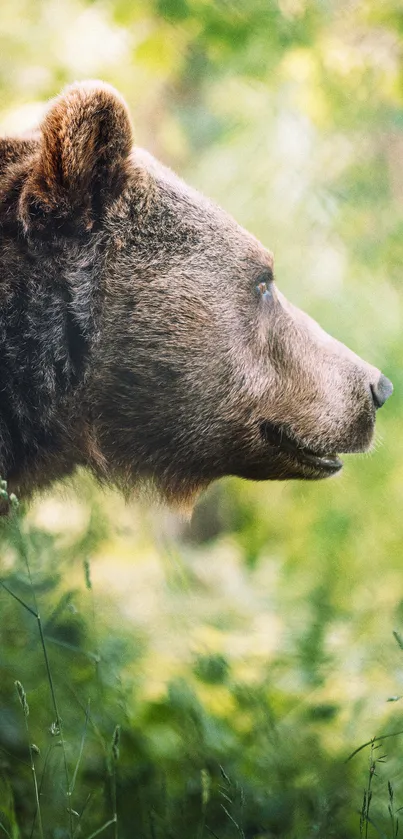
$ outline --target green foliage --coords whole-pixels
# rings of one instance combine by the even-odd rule
[[[151,513],[138,504],[126,506],[111,492],[100,493],[85,476],[18,512],[0,526],[0,835],[45,837],[93,836],[148,839],[315,837],[397,837],[403,797],[401,776],[403,587],[401,582],[403,454],[399,442],[402,416],[401,323],[403,92],[401,64],[403,16],[396,0],[349,2],[310,0],[115,0],[109,3],[81,0],[5,0],[0,9],[0,123],[6,132],[25,130],[40,117],[42,102],[73,79],[99,75],[119,87],[133,110],[136,139],[222,204],[276,253],[278,285],[334,334],[384,370],[394,381],[396,393],[378,419],[380,444],[371,455],[348,461],[340,479],[318,485],[250,485],[233,479],[213,487],[199,503],[190,526],[158,509]],[[367,746],[345,761],[364,742]]]
[[[308,583],[296,622],[296,585],[286,598],[282,590],[279,564],[261,554],[252,567],[244,563],[236,532],[228,543],[228,530],[201,549],[190,532],[181,536],[182,554],[169,561],[166,570],[157,567],[144,533],[150,528],[137,509],[123,510],[114,495],[102,496],[82,478],[74,490],[38,502],[24,515],[17,510],[2,526],[1,541],[4,568],[0,583],[0,639],[2,679],[0,683],[0,769],[4,789],[0,804],[2,831],[10,835],[92,836],[99,830],[112,837],[138,835],[146,839],[214,835],[227,838],[309,835],[349,838],[358,834],[361,787],[365,782],[365,764],[358,755],[344,762],[366,728],[365,709],[350,700],[341,661],[329,646],[329,631],[342,621],[329,572],[327,585]],[[392,818],[384,784],[392,784],[399,797],[399,734],[388,740],[388,764],[373,772],[361,814],[362,832],[374,821],[386,825]],[[400,731],[395,712],[387,723],[386,705],[381,715],[384,726]],[[101,540],[92,522],[103,519]],[[394,830],[399,818],[399,807],[393,803]],[[113,583],[126,592],[112,598]],[[393,644],[385,655],[389,660],[392,671]],[[113,545],[113,567],[107,558]],[[133,586],[135,599],[126,602]],[[284,611],[281,627],[277,609]],[[293,578],[284,570],[284,583]],[[126,618],[119,612],[130,607]]]

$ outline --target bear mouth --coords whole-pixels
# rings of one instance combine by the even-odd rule
[[[266,444],[271,448],[291,456],[294,461],[299,465],[303,467],[308,467],[308,473],[304,477],[311,478],[325,477],[336,473],[341,470],[343,463],[336,453],[332,452],[322,452],[314,449],[304,444],[291,435],[286,427],[265,421],[261,423],[260,428],[261,434]]]

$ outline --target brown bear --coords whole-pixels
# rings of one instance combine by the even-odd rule
[[[52,102],[39,131],[28,138],[0,139],[0,473],[19,495],[72,471],[77,464],[87,465],[98,477],[129,488],[140,481],[151,483],[168,501],[187,502],[212,481],[228,474],[256,480],[327,477],[342,468],[337,453],[366,451],[373,435],[375,412],[392,393],[392,384],[381,374],[323,331],[313,320],[286,301],[273,282],[273,255],[226,213],[188,186],[144,151],[133,146],[131,125],[125,103],[113,88],[100,82],[74,83]]]

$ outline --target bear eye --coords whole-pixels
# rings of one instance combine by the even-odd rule
[[[272,292],[273,276],[266,273],[260,277],[256,287],[259,296],[268,301],[272,298]]]

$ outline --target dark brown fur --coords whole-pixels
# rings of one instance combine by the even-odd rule
[[[188,187],[145,152],[132,147],[132,133],[125,103],[113,89],[100,82],[72,85],[51,104],[40,131],[33,139],[0,139],[0,472],[20,494],[72,471],[77,464],[87,465],[100,477],[130,487],[142,479],[152,483],[168,500],[185,501],[213,480],[229,473],[252,479],[319,478],[339,469],[334,452],[367,449],[373,433],[375,410],[392,389],[383,376],[321,330],[309,317],[290,306],[274,287],[272,255],[220,209]]]

